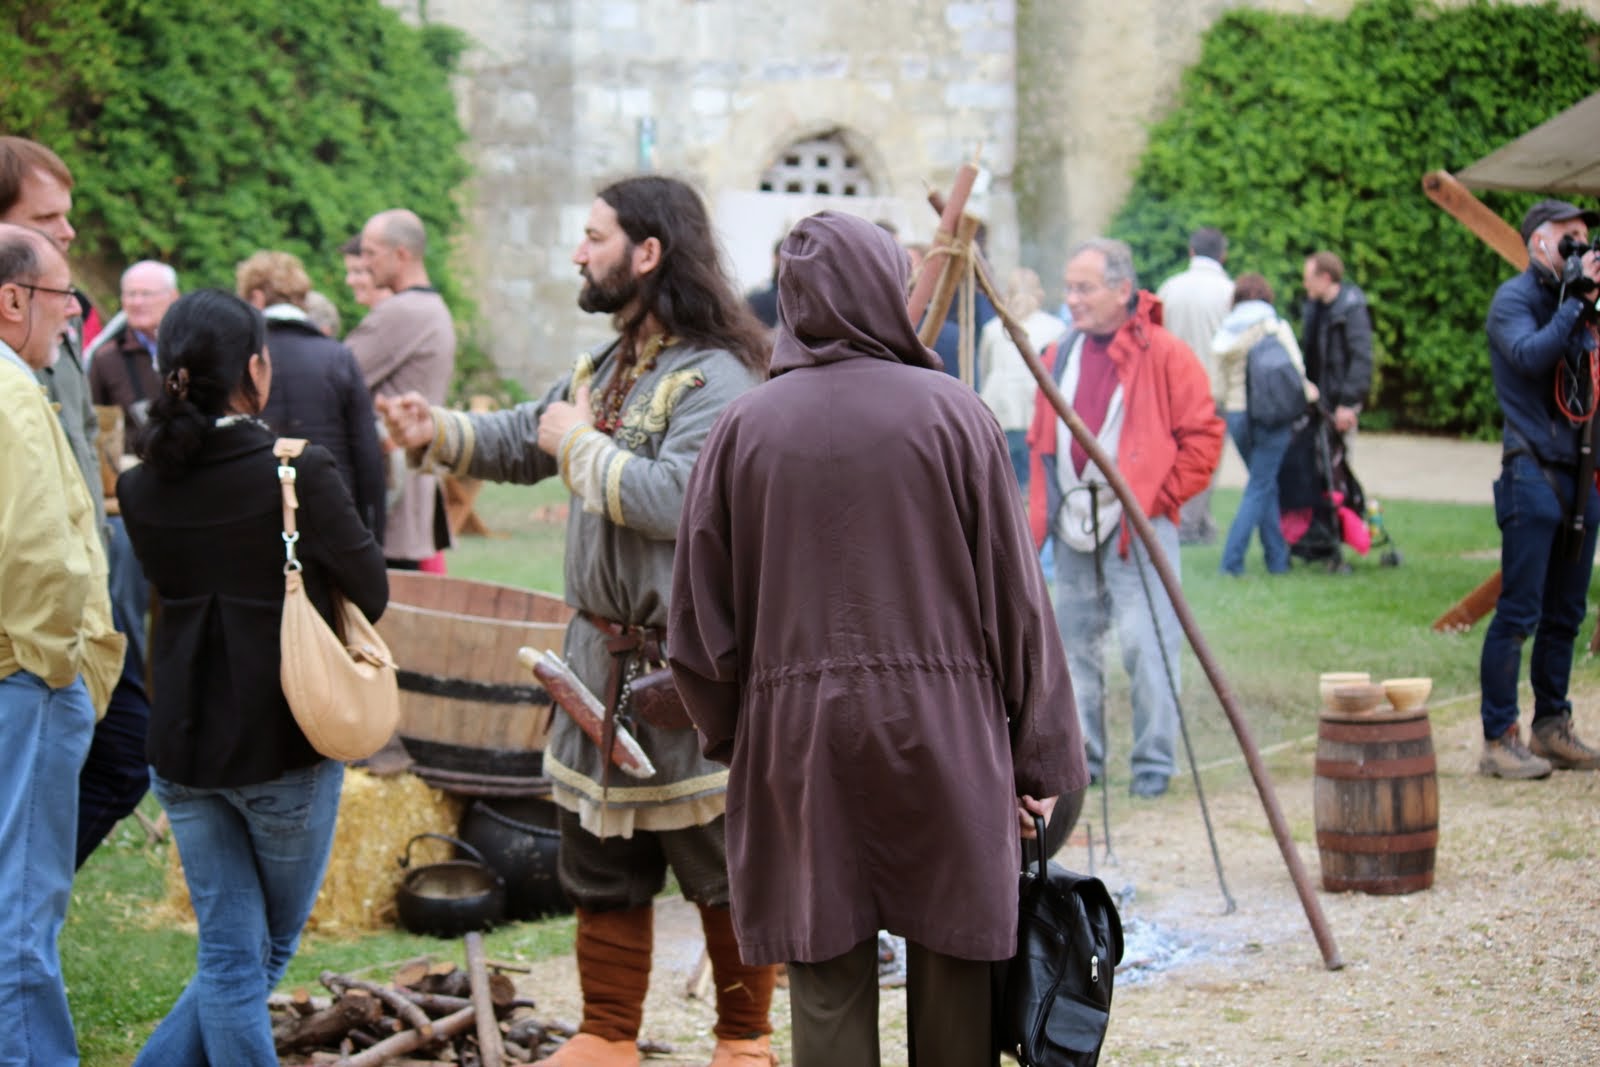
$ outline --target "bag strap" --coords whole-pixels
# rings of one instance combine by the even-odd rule
[[[1035,813],[1033,819],[1036,832],[1035,842],[1037,862],[1036,877],[1042,882],[1045,878],[1047,857],[1044,852],[1046,835],[1046,821],[1042,816]],[[1024,870],[1026,870],[1026,850],[1024,850]]]
[[[279,462],[278,471],[282,495],[283,527],[286,561],[284,567],[285,574],[302,570],[302,565],[296,554],[296,545],[299,539],[295,518],[298,502],[295,486],[297,473],[290,460],[302,455],[307,443],[307,439],[279,438],[274,442],[273,453]]]

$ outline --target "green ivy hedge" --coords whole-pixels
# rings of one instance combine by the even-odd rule
[[[1151,285],[1181,267],[1189,231],[1214,224],[1230,236],[1230,272],[1260,271],[1272,281],[1283,311],[1299,326],[1300,268],[1310,251],[1335,250],[1372,303],[1379,375],[1368,423],[1483,436],[1498,432],[1499,418],[1482,327],[1489,300],[1511,269],[1495,253],[1424,196],[1420,180],[1425,171],[1460,169],[1595,91],[1598,23],[1584,13],[1556,7],[1477,4],[1446,10],[1418,0],[1367,0],[1342,20],[1238,10],[1221,17],[1207,33],[1199,61],[1185,73],[1173,112],[1153,127],[1132,190],[1111,231],[1129,242]],[[1482,199],[1514,224],[1536,196],[1487,194]]]
[[[73,169],[77,259],[101,296],[114,296],[114,279],[123,266],[146,257],[174,264],[186,289],[212,284],[232,289],[234,264],[260,248],[286,249],[302,257],[316,287],[336,301],[349,323],[361,313],[345,287],[338,247],[379,210],[402,205],[416,211],[429,229],[428,270],[469,337],[476,308],[451,270],[449,251],[463,220],[455,193],[470,171],[459,149],[465,141],[449,82],[465,40],[457,30],[435,25],[411,26],[377,0],[246,0],[211,4],[141,0],[20,0],[0,13],[0,65],[8,83],[0,98],[0,128],[51,145]],[[481,349],[471,346],[458,356],[458,388],[480,391],[496,376]]]

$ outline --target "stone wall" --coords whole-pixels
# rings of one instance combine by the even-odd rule
[[[923,183],[946,188],[958,164],[981,146],[986,173],[975,206],[989,221],[989,256],[1002,269],[1020,260],[1038,268],[1051,291],[1067,244],[1104,229],[1126,194],[1150,124],[1171,106],[1183,70],[1198,56],[1202,33],[1237,0],[904,0],[871,4],[847,0],[386,0],[407,16],[455,25],[471,37],[456,91],[477,175],[464,194],[469,229],[457,253],[478,294],[486,347],[504,373],[536,392],[580,349],[606,335],[606,322],[576,310],[577,270],[569,261],[594,191],[606,180],[648,167],[689,179],[708,199],[741,287],[759,285],[769,269],[771,244],[789,222],[821,206],[844,206],[897,223],[910,239],[926,238],[933,227]],[[829,132],[848,145],[874,182],[870,201],[761,193],[760,177],[787,145]],[[1354,0],[1243,0],[1250,6],[1324,17],[1342,17]],[[1600,16],[1600,0],[1568,0],[1567,4]]]
[[[569,262],[594,192],[604,181],[648,166],[693,182],[711,205],[741,287],[757,286],[769,272],[771,244],[789,222],[820,206],[850,201],[759,193],[761,175],[788,144],[835,131],[863,161],[877,195],[855,207],[874,218],[890,218],[912,238],[929,236],[935,219],[925,204],[925,182],[947,187],[958,164],[981,146],[988,176],[983,202],[999,249],[1014,259],[1016,225],[1010,189],[1015,137],[1015,9],[1012,0],[863,4],[854,0],[816,0],[803,4],[689,0],[400,0],[401,13],[459,27],[474,41],[463,62],[457,94],[478,175],[465,195],[470,231],[458,254],[475,281],[488,349],[504,373],[535,391],[567,366],[577,349],[606,335],[606,322],[576,310],[577,269]]]

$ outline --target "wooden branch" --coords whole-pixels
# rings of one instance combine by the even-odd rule
[[[531,974],[533,970],[530,966],[499,961],[492,959],[486,959],[486,964],[492,971],[496,971],[512,973]]]
[[[1424,175],[1421,181],[1427,197],[1454,217],[1520,271],[1526,268],[1528,261],[1526,245],[1517,230],[1480,200],[1447,171],[1437,170]]]
[[[411,990],[400,990],[401,995],[420,1007],[428,1014],[434,1017],[451,1014],[471,1004],[470,998],[420,992]],[[505,975],[489,975],[489,990],[498,1016],[517,1008],[537,1009],[537,1002],[531,998],[520,998],[515,996],[515,986]]]
[[[978,173],[975,161],[963,164],[958,170],[949,196],[943,205],[934,243],[947,242],[956,234],[958,222],[961,218]],[[938,275],[924,266],[914,286],[908,304],[911,321],[918,324],[932,296]]]
[[[1495,610],[1502,583],[1502,573],[1497,571],[1465,596],[1432,623],[1432,629],[1437,632],[1463,632],[1469,629],[1481,618]]]
[[[331,998],[313,996],[305,988],[301,987],[288,994],[273,993],[268,996],[268,1010],[277,1010],[304,1016],[329,1007],[332,1002]]]
[[[940,259],[936,285],[926,313],[919,328],[919,339],[925,345],[931,347],[939,334],[959,285],[967,273],[968,260],[980,221],[973,215],[963,214],[958,223],[953,243],[941,235],[941,240],[929,254],[929,260]]]
[[[382,1067],[386,1064],[390,1064],[399,1056],[417,1049],[423,1043],[420,1034],[414,1030],[406,1030],[356,1055],[337,1060],[338,1067]],[[476,1013],[470,1006],[452,1015],[436,1021],[434,1027],[436,1038],[443,1039],[454,1037],[465,1032],[473,1025]]]
[[[477,1016],[478,1049],[482,1067],[504,1067],[504,1050],[492,1000],[482,935],[475,930],[466,934],[464,939],[472,1002]]]
[[[357,989],[371,994],[389,1006],[401,1020],[421,1033],[424,1038],[431,1042],[433,1035],[432,1021],[422,1009],[402,992],[366,981],[323,970],[318,979],[331,991],[341,995],[349,989]]]
[[[429,975],[433,962],[431,958],[424,957],[409,961],[401,965],[394,973],[390,981],[395,987],[414,988],[420,988],[421,984]]]
[[[358,1027],[377,1021],[382,1015],[381,1003],[365,991],[351,990],[343,995],[327,1009],[304,1016],[292,1015],[274,1027],[274,1042],[278,1053],[293,1052],[321,1046],[337,1044]]]

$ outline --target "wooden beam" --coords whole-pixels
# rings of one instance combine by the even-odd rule
[[[1448,172],[1440,170],[1424,174],[1422,183],[1425,194],[1440,207],[1454,217],[1520,271],[1526,268],[1528,261],[1526,246],[1517,230],[1480,200]]]

